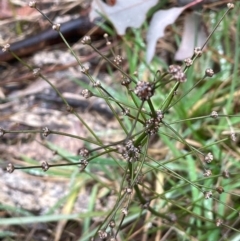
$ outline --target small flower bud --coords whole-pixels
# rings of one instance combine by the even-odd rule
[[[226,170],[225,169],[222,173],[222,176],[227,179],[230,178],[230,175],[228,171]]]
[[[34,77],[39,76],[40,72],[40,68],[37,68],[33,70],[33,75],[36,76]]]
[[[230,137],[233,142],[236,142],[237,138],[235,133],[233,132],[231,132]]]
[[[10,50],[10,44],[5,44],[2,49],[2,52],[6,52]]]
[[[52,27],[52,29],[59,32],[60,30],[61,25],[59,24],[54,24]]]
[[[190,58],[186,58],[184,61],[186,66],[188,67],[192,65],[193,63],[192,59]]]
[[[43,171],[47,171],[49,168],[49,164],[45,161],[43,161],[41,165]]]
[[[218,113],[216,111],[212,111],[210,116],[213,118],[216,118],[214,119],[218,118]]]
[[[100,87],[101,85],[100,81],[96,81],[93,83],[93,87]]]
[[[29,7],[32,8],[36,8],[36,2],[34,1],[30,1],[29,3]]]
[[[207,169],[209,170],[205,170],[204,174],[202,174],[206,177],[208,177],[212,175],[212,174],[211,170]]]
[[[126,192],[127,194],[131,194],[132,193],[132,189],[130,188],[126,188]]]
[[[222,186],[220,186],[216,188],[216,191],[220,194],[224,192],[224,190]]]
[[[73,111],[73,107],[68,105],[67,104],[66,110],[67,108],[67,112],[72,113]]]
[[[44,137],[47,137],[50,133],[50,129],[49,131],[48,127],[45,127],[42,129],[43,133],[42,133]]]
[[[131,80],[127,78],[122,76],[123,81],[122,79],[121,84],[121,85],[125,86],[129,86],[129,85],[131,82]]]
[[[123,215],[127,216],[128,212],[127,208],[123,207],[125,208],[122,208],[122,211]]]
[[[204,161],[207,163],[211,163],[213,159],[213,156],[211,152],[210,152],[204,157]]]
[[[88,157],[89,155],[89,150],[85,148],[81,148],[79,151],[79,155],[81,155],[83,157]]]
[[[89,36],[84,36],[82,40],[81,41],[82,44],[86,45],[90,45],[91,43],[91,37]]]
[[[89,162],[85,159],[81,159],[83,160],[80,160],[80,171],[86,170],[85,169],[87,166]]]
[[[180,71],[181,71],[181,66],[177,65],[170,65],[169,68],[169,73],[171,74],[175,74]]]
[[[80,71],[84,74],[88,74],[89,72],[89,67],[81,67]]]
[[[125,108],[122,112],[122,115],[126,116],[127,115],[130,113],[130,109],[129,108]]]
[[[214,71],[212,69],[208,68],[207,70],[206,68],[205,74],[206,76],[211,77],[214,75]]]
[[[215,223],[216,223],[217,228],[218,227],[222,225],[223,222],[224,221],[219,218],[217,218]]]
[[[115,61],[116,65],[120,65],[122,63],[123,59],[120,55],[117,55],[114,59],[114,63]]]
[[[228,3],[227,6],[229,9],[233,9],[234,8],[234,4],[232,3]]]
[[[1,128],[0,129],[0,137],[3,137],[5,133],[5,130]]]
[[[169,68],[169,73],[172,74],[172,75],[177,81],[182,82],[186,82],[187,78],[186,80],[186,76],[184,72],[182,71],[181,66],[177,65],[170,65]]]
[[[84,89],[84,91],[83,89],[81,93],[83,97],[87,99],[93,96],[92,92],[87,89]]]
[[[13,172],[15,168],[13,164],[11,163],[10,162],[7,166],[6,171],[10,173],[14,173]]]
[[[106,239],[108,235],[106,231],[100,230],[98,231],[98,235],[100,239],[104,239],[105,240]]]
[[[205,200],[206,199],[212,198],[212,192],[210,191],[207,191],[205,192],[204,193]]]
[[[195,47],[194,50],[194,54],[199,57],[202,55],[202,51],[200,47]]]
[[[111,220],[109,224],[110,228],[114,228],[116,224],[114,220]]]

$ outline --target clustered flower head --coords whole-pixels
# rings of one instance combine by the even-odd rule
[[[153,84],[150,83],[145,81],[139,81],[136,86],[134,90],[134,92],[140,99],[144,101],[145,100],[151,99],[149,98],[152,97],[154,93],[154,88]]]
[[[52,27],[52,29],[56,31],[60,31],[61,24],[60,26],[59,22],[58,24],[54,24]]]
[[[156,117],[153,118],[153,117],[146,121],[146,132],[151,135],[152,135],[156,134],[160,126],[160,122],[161,123],[164,116],[161,110],[159,110],[155,113],[157,114]]]
[[[129,140],[124,146],[124,151],[123,149],[122,156],[126,159],[127,159],[131,162],[137,160],[138,160],[138,159],[140,155],[140,147],[138,147],[134,146],[134,144],[132,140]]]
[[[214,71],[212,69],[208,68],[207,70],[206,68],[205,74],[206,76],[211,77],[214,75]]]
[[[79,151],[79,155],[81,155],[83,157],[88,157],[89,155],[89,150],[85,148],[81,148]]]
[[[119,55],[117,55],[114,59],[114,63],[116,63],[116,65],[120,65],[122,62],[123,61],[123,57]]]
[[[126,76],[122,76],[122,79],[121,84],[124,86],[130,86],[128,85],[132,82],[131,81],[130,79],[125,77]]]
[[[210,151],[204,158],[205,162],[207,163],[211,163],[213,159],[213,155]]]
[[[199,47],[195,47],[194,50],[194,54],[198,57],[200,57],[202,54],[202,49]]]
[[[2,52],[6,52],[10,50],[10,44],[5,44],[2,49]]]
[[[87,99],[93,96],[93,94],[90,90],[86,89],[84,89],[84,91],[83,89],[81,93],[83,97]]]
[[[218,114],[217,111],[212,111],[210,116],[213,118],[216,118],[214,119],[218,118]]]
[[[180,82],[186,82],[187,79],[185,74],[182,70],[181,66],[177,65],[170,65],[169,68],[169,72],[173,77],[175,79]]]
[[[84,36],[82,40],[81,41],[82,44],[86,45],[90,45],[91,43],[91,37],[89,36]]]
[[[191,66],[193,64],[193,60],[190,58],[186,58],[184,61],[187,67]]]

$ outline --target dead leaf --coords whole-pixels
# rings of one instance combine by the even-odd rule
[[[123,0],[118,0],[114,6],[110,6],[106,4],[99,0],[93,0],[91,7],[90,18],[92,22],[95,18],[100,17],[100,13],[107,17],[113,24],[116,29],[117,33],[120,35],[124,35],[126,31],[127,27],[139,28],[145,20],[147,12],[149,11],[149,9],[156,5],[158,1],[156,0],[133,0],[129,1]]]
[[[147,62],[149,63],[152,59],[154,55],[155,51],[156,44],[159,38],[163,37],[164,35],[164,31],[167,26],[174,23],[178,17],[186,8],[185,6],[183,7],[176,7],[166,10],[161,10],[155,13],[152,18],[150,24],[147,34],[147,49],[146,54]]]
[[[175,54],[175,60],[181,61],[185,59],[186,58],[191,57],[193,54],[194,47],[201,46],[204,44],[207,38],[206,31],[205,33],[203,25],[201,22],[201,16],[193,12],[193,13],[187,15],[184,20],[184,29],[181,43],[176,53]]]

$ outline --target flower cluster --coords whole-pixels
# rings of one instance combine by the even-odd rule
[[[185,74],[182,70],[181,66],[177,65],[170,65],[169,68],[169,72],[173,77],[175,79],[180,82],[186,82],[187,79]]]

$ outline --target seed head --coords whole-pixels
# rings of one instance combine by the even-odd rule
[[[0,137],[3,137],[5,133],[5,130],[1,128],[0,129]]]
[[[126,143],[125,144],[123,148],[122,155],[123,157],[131,162],[137,160],[138,160],[138,159],[140,155],[140,147],[135,147],[133,142],[134,141],[130,140]]]
[[[40,75],[40,68],[37,68],[33,69],[33,74],[35,77]]]
[[[153,96],[154,92],[153,84],[152,84],[148,82],[143,81],[139,81],[136,86],[134,92],[140,99],[144,101],[144,100],[148,100],[149,99]]]
[[[130,188],[126,188],[126,192],[127,194],[131,194],[132,193],[132,189]]]
[[[96,81],[93,83],[93,87],[100,87],[101,85],[100,81]]]
[[[10,162],[7,166],[6,171],[10,173],[14,173],[13,172],[15,168],[13,164],[11,163]]]
[[[59,23],[57,24],[53,24],[52,29],[59,32],[60,30],[61,25]]]
[[[222,173],[222,176],[227,179],[230,178],[230,174],[229,174],[228,170],[224,170]]]
[[[219,218],[217,218],[216,221],[216,226],[218,227],[222,225],[223,222],[224,221]]]
[[[193,63],[192,59],[190,58],[186,58],[184,61],[187,67],[191,66]]]
[[[105,240],[106,239],[108,235],[106,231],[100,230],[99,229],[98,234],[99,238],[103,240],[104,239]]]
[[[125,208],[122,208],[122,211],[123,215],[127,216],[128,212],[127,208],[123,207]]]
[[[207,169],[207,171],[206,169],[203,175],[206,177],[208,177],[212,175],[212,174],[211,170]]]
[[[86,45],[90,45],[91,43],[91,37],[89,36],[84,36],[82,40],[81,41],[82,44]]]
[[[186,76],[184,72],[182,71],[181,66],[177,65],[170,65],[169,68],[169,72],[173,77],[175,79],[180,82],[186,82],[187,78],[186,80]]]
[[[10,50],[10,44],[5,44],[2,49],[2,52],[6,52]]]
[[[47,137],[50,133],[50,131],[48,127],[45,127],[42,129],[43,133],[42,133],[44,137]]]
[[[81,70],[80,68],[81,73],[85,74],[89,74],[89,67],[81,67]]]
[[[124,86],[130,86],[128,85],[132,82],[131,81],[130,79],[123,76],[122,75],[122,79],[121,84]]]
[[[29,3],[29,7],[32,8],[36,8],[36,2],[34,1],[30,1]]]
[[[43,171],[47,171],[49,168],[49,164],[45,161],[43,161],[41,165]]]
[[[224,190],[222,186],[220,186],[216,188],[216,191],[220,194],[224,192]]]
[[[234,8],[234,4],[232,3],[228,3],[227,6],[229,9],[233,9]]]
[[[87,99],[93,96],[93,93],[87,89],[84,89],[84,91],[83,89],[81,93],[83,97]]]
[[[86,170],[85,169],[87,166],[89,162],[85,159],[81,159],[83,160],[80,160],[80,171]]]
[[[81,155],[83,157],[88,157],[89,155],[89,150],[85,148],[81,148],[79,151],[79,155]]]
[[[202,55],[202,51],[200,47],[195,47],[194,50],[194,54],[198,57],[200,57]]]
[[[114,228],[116,224],[114,220],[111,220],[109,224],[110,228]]]
[[[122,63],[123,59],[124,58],[119,55],[117,55],[114,59],[114,61],[116,65],[120,65]]]
[[[204,157],[204,161],[207,163],[211,163],[213,159],[213,156],[211,152],[210,152]]]
[[[235,133],[233,132],[231,132],[230,137],[233,142],[236,142],[237,138]]]
[[[213,118],[216,118],[214,119],[218,118],[218,114],[217,111],[212,111],[210,116]]]
[[[207,70],[206,68],[205,74],[206,76],[211,77],[214,75],[214,71],[212,69],[208,68]]]
[[[210,191],[207,191],[205,192],[204,193],[205,200],[206,199],[212,198],[212,192]]]

